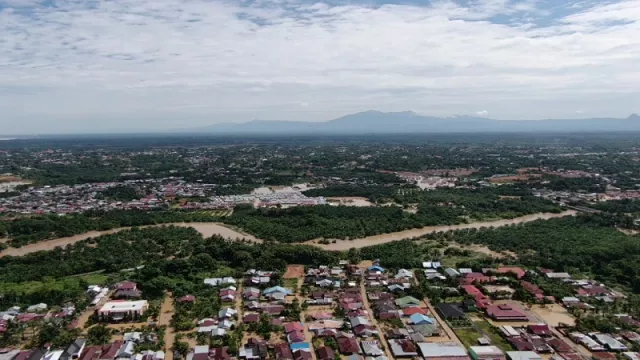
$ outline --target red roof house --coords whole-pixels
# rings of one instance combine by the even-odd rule
[[[356,339],[355,338],[343,336],[344,337],[339,337],[337,340],[339,349],[342,354],[347,355],[356,354],[360,353],[360,347]]]
[[[507,304],[502,304],[500,305],[493,305],[487,306],[486,311],[487,315],[491,318],[497,321],[529,321],[527,315],[513,305]]]

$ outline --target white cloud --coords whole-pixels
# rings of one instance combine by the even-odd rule
[[[373,108],[391,111],[414,110],[433,115],[473,113],[479,108],[495,108],[491,115],[500,118],[575,116],[575,110],[588,102],[592,114],[624,116],[634,111],[640,97],[640,0],[619,1],[603,5],[566,6],[571,15],[536,26],[537,16],[545,16],[537,1],[495,0],[474,0],[466,7],[451,1],[435,1],[429,5],[381,5],[305,3],[294,0],[262,0],[252,3],[236,0],[139,0],[99,1],[58,0],[55,7],[33,0],[0,0],[0,121],[6,132],[133,129],[180,127],[232,120],[248,120],[253,118],[319,120]],[[527,18],[526,23],[495,22],[494,17]]]
[[[485,117],[489,115],[489,112],[486,110],[478,110],[480,111],[476,111],[476,115],[483,117]]]

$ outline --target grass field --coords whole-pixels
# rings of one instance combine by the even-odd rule
[[[502,351],[512,351],[513,349],[509,343],[504,339],[502,337],[496,328],[494,328],[491,324],[484,320],[475,320],[472,327],[453,329],[462,342],[466,347],[478,345],[478,338],[485,336],[490,340],[492,345],[499,347]]]
[[[283,287],[288,288],[295,291],[297,288],[297,279],[283,279]]]

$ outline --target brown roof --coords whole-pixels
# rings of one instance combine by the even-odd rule
[[[293,355],[287,343],[280,343],[275,345],[275,347],[276,359],[281,360],[289,360],[293,359]]]
[[[354,338],[345,337],[341,337],[337,339],[339,349],[341,353],[347,355],[360,353],[360,348],[358,343],[356,339]]]
[[[333,360],[335,357],[334,350],[326,346],[322,347],[318,348],[317,352],[318,354],[318,358],[324,360]]]

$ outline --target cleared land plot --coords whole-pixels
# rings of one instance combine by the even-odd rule
[[[543,305],[534,305],[531,309],[532,312],[546,323],[551,326],[555,327],[562,323],[571,326],[575,325],[575,319],[565,308],[558,304]]]
[[[304,269],[305,269],[304,265],[288,265],[285,274],[283,275],[283,279],[296,279],[300,278],[304,276]]]

